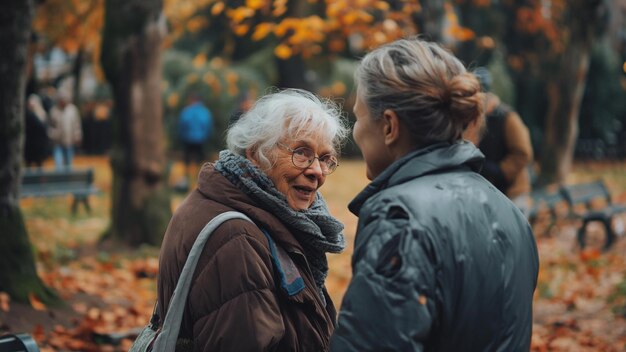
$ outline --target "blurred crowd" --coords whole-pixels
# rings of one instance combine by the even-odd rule
[[[71,168],[76,152],[95,153],[104,153],[110,145],[110,123],[109,118],[111,106],[111,101],[90,101],[84,104],[79,108],[72,100],[72,95],[63,90],[57,89],[53,86],[47,86],[35,92],[28,93],[25,101],[24,118],[24,127],[25,135],[23,159],[26,167],[32,167],[41,168],[47,159],[52,158],[56,169]]]

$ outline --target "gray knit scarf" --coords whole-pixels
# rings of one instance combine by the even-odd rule
[[[322,291],[328,272],[328,265],[326,253],[341,253],[345,248],[345,240],[342,232],[344,227],[338,220],[330,215],[325,202],[318,191],[315,200],[309,208],[305,210],[297,211],[290,207],[284,194],[278,191],[268,176],[247,159],[228,150],[220,151],[219,158],[215,165],[215,169],[246,194],[256,201],[258,206],[273,214],[290,229],[303,248],[304,253],[311,268],[314,279],[323,301],[325,301]],[[266,229],[271,233],[272,229]]]

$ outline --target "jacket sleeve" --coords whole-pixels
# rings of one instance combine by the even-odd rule
[[[331,341],[331,351],[422,351],[436,318],[435,289],[435,267],[431,262],[430,242],[425,233],[412,229],[406,213],[401,210],[393,211],[399,207],[384,205],[387,209],[384,218],[374,219],[358,231],[353,258],[353,276],[343,300],[336,329]],[[394,212],[400,216],[393,216]]]
[[[211,262],[203,269],[195,283],[189,298],[192,304],[190,308],[192,312],[200,312],[194,319],[194,351],[273,351],[284,334],[285,329],[275,289],[269,249],[256,239],[249,236],[239,236],[230,240],[219,248]]]
[[[77,145],[81,145],[83,136],[82,133],[82,127],[80,113],[77,107],[73,103],[70,107],[70,113],[72,117],[72,144]]]
[[[525,167],[527,167],[533,158],[533,152],[528,129],[524,124],[519,115],[514,112],[510,112],[506,119],[504,130],[505,136],[505,140],[507,147],[507,156],[501,161],[499,165],[503,175],[509,183],[513,181]]]

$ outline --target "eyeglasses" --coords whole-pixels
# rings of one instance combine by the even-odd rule
[[[293,149],[283,144],[279,143],[279,145],[283,147],[292,153],[292,162],[294,166],[301,169],[305,169],[311,166],[316,158],[320,163],[321,170],[324,175],[328,175],[334,172],[338,166],[338,162],[336,157],[331,154],[327,154],[317,157],[312,149],[305,147],[300,147]]]

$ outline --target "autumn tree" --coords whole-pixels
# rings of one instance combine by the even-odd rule
[[[161,60],[162,42],[165,35],[165,18],[162,11],[163,5],[162,0],[105,0],[105,22],[102,41],[102,64],[106,77],[112,88],[114,100],[114,134],[111,154],[111,165],[113,172],[112,203],[112,222],[109,237],[132,245],[146,244],[159,245],[171,214],[170,203],[166,179],[165,138],[162,117],[161,86]]]
[[[78,103],[80,88],[80,79],[83,65],[86,60],[97,65],[98,61],[103,20],[103,0],[46,0],[39,3],[37,9],[36,16],[33,22],[33,27],[36,32],[42,34],[50,44],[62,48],[65,52],[74,56],[71,73],[74,78],[73,100]]]
[[[0,47],[4,51],[0,57],[0,76],[2,80],[0,87],[0,285],[0,291],[5,291],[17,301],[27,302],[31,299],[38,299],[48,303],[57,301],[56,295],[42,283],[36,272],[34,257],[19,204],[19,192],[24,134],[24,99],[26,82],[27,48],[31,32],[30,28],[34,10],[34,0],[14,1],[2,1],[2,10],[0,14]]]
[[[523,1],[509,1],[504,3],[506,12],[513,21],[509,22],[506,39],[509,66],[517,86],[518,103],[528,104],[534,101],[541,107],[541,99],[545,99],[545,109],[543,113],[545,124],[540,163],[541,168],[540,183],[563,182],[571,169],[578,132],[578,119],[587,77],[592,47],[595,40],[606,33],[610,4],[610,0],[554,0],[549,2]],[[535,100],[527,99],[523,94],[534,95]]]

